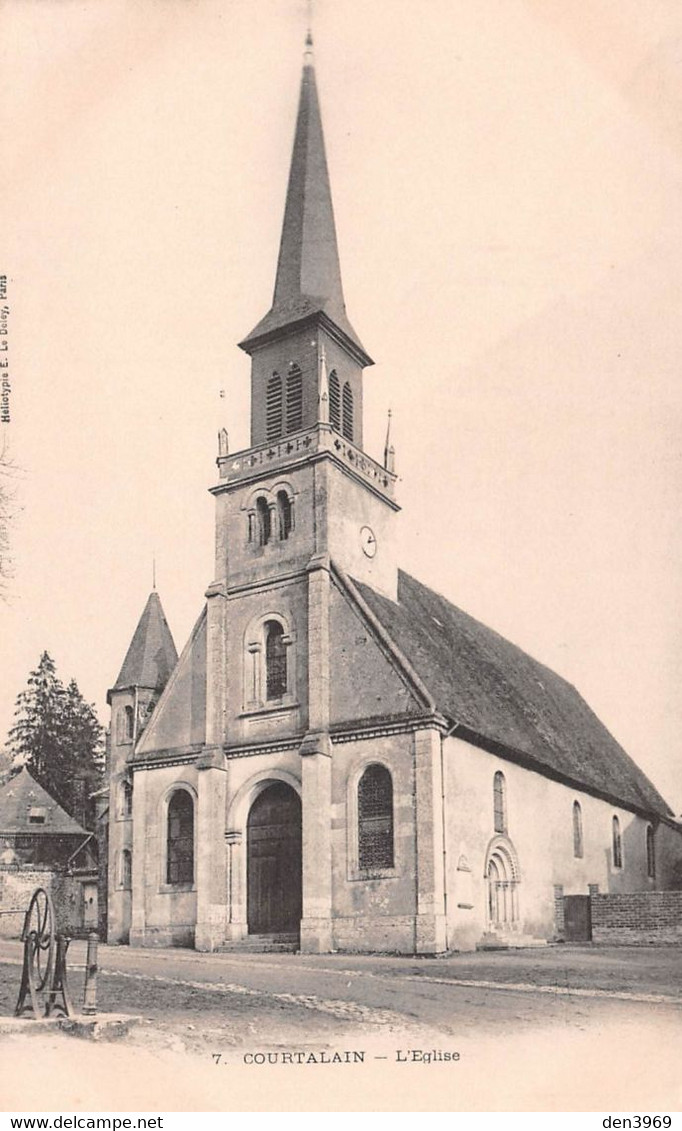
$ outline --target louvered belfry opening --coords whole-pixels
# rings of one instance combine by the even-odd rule
[[[301,369],[296,365],[291,365],[287,375],[286,398],[286,433],[290,434],[300,430],[303,425],[303,381]]]
[[[353,442],[354,436],[354,422],[353,393],[349,382],[346,382],[343,387],[342,402],[342,424],[343,436]]]
[[[358,868],[365,870],[392,868],[394,864],[393,809],[393,792],[391,775],[387,768],[378,764],[368,766],[358,783]]]
[[[283,433],[283,402],[282,381],[279,373],[273,373],[268,380],[266,390],[266,436],[268,441],[279,439]]]
[[[339,379],[335,370],[331,370],[328,380],[329,392],[329,414],[331,427],[338,432],[341,432],[341,396]]]

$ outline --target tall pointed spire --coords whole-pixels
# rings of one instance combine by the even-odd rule
[[[314,68],[312,34],[308,31],[307,35],[298,111],[281,238],[272,309],[240,344],[249,353],[253,346],[294,324],[317,314],[325,316],[336,327],[365,365],[372,363],[346,315],[329,178]]]

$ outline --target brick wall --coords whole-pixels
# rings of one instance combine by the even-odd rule
[[[594,942],[640,945],[650,943],[682,943],[682,891],[668,892],[644,892],[628,894],[591,894],[592,929]]]

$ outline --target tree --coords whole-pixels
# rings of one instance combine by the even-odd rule
[[[104,731],[98,719],[94,706],[87,703],[80,692],[76,681],[72,678],[65,690],[64,731],[67,742],[69,766],[71,771],[72,811],[84,824],[91,815],[92,810],[88,799],[101,783],[104,765]]]
[[[94,707],[84,700],[74,679],[66,689],[57,675],[54,662],[47,652],[43,652],[37,669],[29,675],[26,689],[18,695],[15,713],[15,722],[9,733],[7,750],[11,754],[15,771],[25,766],[36,780],[72,815],[82,823],[89,822],[90,812],[89,798],[100,782],[103,768],[103,729],[98,720]]]

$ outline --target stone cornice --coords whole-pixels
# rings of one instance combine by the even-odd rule
[[[422,715],[409,715],[393,717],[378,717],[358,722],[337,724],[330,729],[329,736],[333,745],[401,734],[406,734],[425,729],[435,729],[445,735],[448,730],[448,723],[439,713],[430,712]],[[207,750],[216,751],[215,747],[200,747],[169,749],[149,753],[137,759],[132,766],[133,771],[147,770],[176,765],[198,764],[204,757]],[[306,739],[306,734],[302,732],[281,738],[246,744],[226,744],[221,748],[227,760],[292,750],[299,752]]]
[[[313,427],[272,442],[218,457],[217,461],[221,482],[209,490],[216,495],[277,474],[284,469],[330,458],[342,472],[371,491],[394,510],[400,509],[394,498],[397,476],[327,425],[318,423]]]
[[[395,719],[385,719],[369,720],[351,725],[347,724],[331,728],[330,735],[333,745],[338,744],[418,731],[426,729],[435,729],[442,734],[447,733],[447,723],[444,717],[437,713],[430,713],[425,715],[413,716],[405,716]]]

